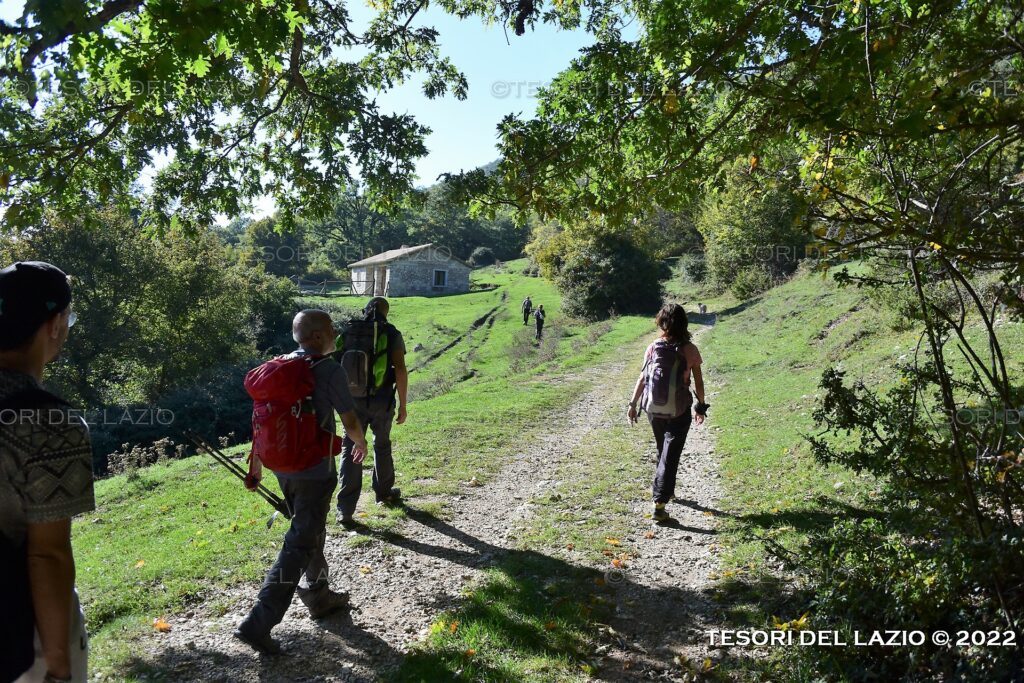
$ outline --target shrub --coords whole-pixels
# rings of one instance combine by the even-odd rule
[[[495,264],[496,260],[495,254],[491,248],[483,246],[480,246],[473,250],[468,260],[469,265],[476,267],[481,267]]]
[[[578,240],[562,241],[567,250],[556,258],[560,264],[555,281],[563,297],[562,311],[565,315],[590,321],[609,318],[614,312],[621,314],[646,314],[655,312],[662,302],[661,280],[669,275],[668,265],[657,260],[626,236],[603,233]]]
[[[731,292],[740,300],[745,300],[757,295],[769,289],[773,284],[771,275],[766,268],[760,265],[753,265],[742,269],[736,273],[730,287]]]
[[[1024,535],[1019,524],[1024,494],[1016,481],[1024,440],[1020,432],[1005,429],[1017,417],[996,412],[982,400],[987,390],[978,373],[951,375],[965,401],[954,415],[947,415],[935,397],[951,368],[923,362],[895,367],[900,381],[884,394],[876,395],[860,383],[845,384],[843,372],[829,368],[822,377],[823,402],[813,415],[822,432],[810,439],[815,458],[824,466],[842,466],[874,475],[882,484],[872,516],[862,522],[847,521],[811,534],[808,545],[798,554],[805,574],[811,579],[816,596],[811,608],[816,627],[868,631],[888,629],[934,631],[1005,631],[1024,611]],[[1012,680],[1024,663],[1019,649],[1003,647],[936,647],[928,640],[923,646],[885,649],[884,656],[866,659],[861,648],[832,648],[811,654],[835,672],[857,680]],[[1024,392],[1013,386],[1009,403],[1020,406]],[[972,400],[982,401],[978,410],[971,410]]]
[[[688,284],[699,284],[704,283],[707,277],[707,266],[704,254],[689,253],[684,255],[679,259],[678,263],[684,282]]]

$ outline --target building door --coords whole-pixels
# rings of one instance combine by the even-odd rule
[[[375,269],[374,284],[374,289],[373,296],[384,296],[386,291],[387,277],[387,270],[386,266],[380,266]]]

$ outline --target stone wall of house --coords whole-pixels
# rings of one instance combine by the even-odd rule
[[[428,249],[393,261],[389,265],[388,296],[429,296],[469,292],[471,268],[432,249]],[[436,270],[447,271],[447,284],[443,287],[434,287],[435,275]]]

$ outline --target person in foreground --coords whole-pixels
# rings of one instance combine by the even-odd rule
[[[71,517],[94,509],[91,443],[87,423],[66,402],[41,387],[44,367],[57,358],[77,317],[71,309],[72,292],[66,274],[45,262],[18,262],[0,271],[0,611],[0,682],[28,683],[87,680],[88,639],[75,585],[75,564],[71,542]]]
[[[676,478],[680,458],[692,420],[699,426],[703,423],[709,406],[706,402],[701,368],[702,360],[699,350],[691,341],[685,309],[679,304],[670,303],[663,306],[654,319],[661,332],[659,336],[645,351],[643,366],[627,408],[627,419],[630,424],[637,423],[638,407],[646,412],[653,431],[658,452],[657,464],[652,489],[654,507],[653,518],[658,523],[670,519],[665,505],[674,498]],[[692,375],[697,401],[695,407],[689,385]],[[691,419],[691,407],[695,415]]]
[[[300,347],[297,351],[268,362],[250,372],[246,379],[246,388],[254,399],[254,449],[250,464],[250,489],[260,481],[263,464],[274,472],[292,516],[279,556],[267,574],[254,606],[233,635],[263,654],[281,654],[281,644],[269,634],[281,622],[296,590],[314,620],[322,618],[349,606],[349,594],[330,590],[328,565],[323,553],[326,536],[326,523],[338,477],[334,456],[339,453],[341,440],[336,434],[334,412],[339,413],[347,436],[353,443],[353,458],[360,462],[366,455],[367,444],[354,407],[345,370],[329,355],[335,348],[335,332],[329,315],[322,310],[306,309],[297,314],[293,321],[293,337]],[[283,442],[273,430],[289,429],[279,421],[269,418],[275,407],[283,404],[277,415],[294,415],[298,443],[310,444],[307,427],[313,429],[312,446],[296,453],[274,451],[274,444]],[[302,410],[290,411],[287,404],[297,398],[303,405]],[[315,426],[303,421],[303,413],[308,414],[310,402]],[[312,387],[311,400],[302,397],[308,384]],[[274,391],[291,397],[280,401],[272,395]],[[298,391],[284,384],[301,384]],[[268,419],[261,419],[265,409]]]

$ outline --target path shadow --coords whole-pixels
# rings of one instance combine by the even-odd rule
[[[367,529],[366,535],[410,552],[446,560],[470,568],[477,568],[488,565],[506,552],[505,548],[491,544],[461,530],[431,513],[402,503],[401,505],[409,519],[457,541],[468,549],[464,550],[426,543],[394,531]]]
[[[736,517],[731,513],[725,512],[702,504],[695,500],[677,497],[671,502],[702,512],[709,512],[716,517]]]
[[[356,625],[347,611],[320,621],[313,631],[296,629],[287,620],[273,631],[291,653],[285,657],[260,657],[232,639],[228,628],[221,626],[207,638],[162,648],[153,655],[139,653],[116,672],[117,678],[162,681],[392,681],[405,682],[471,680],[519,682],[525,680],[515,667],[508,667],[502,660],[515,657],[569,661],[574,670],[592,671],[603,681],[644,681],[683,673],[675,659],[682,643],[707,644],[711,629],[736,627],[717,586],[695,589],[680,585],[649,585],[629,567],[600,569],[579,564],[535,550],[499,547],[421,509],[405,506],[409,520],[456,541],[462,547],[448,548],[391,531],[367,530],[369,536],[412,553],[443,559],[453,564],[487,570],[466,593],[452,594],[443,590],[423,596],[424,609],[435,617],[435,638],[443,638],[441,647],[417,648],[404,655],[380,637]],[[490,650],[487,656],[477,656],[473,638],[482,638]],[[711,534],[715,531],[676,524],[672,528],[695,534]],[[736,649],[728,655],[744,662],[750,655]],[[427,587],[413,584],[409,590],[422,591]],[[294,604],[289,615],[302,608]],[[782,599],[776,590],[773,601]]]
[[[697,312],[687,311],[687,318],[690,323],[708,327],[715,325],[717,314],[711,312],[702,314]]]
[[[664,528],[669,528],[692,533],[708,535],[717,535],[719,531],[712,529],[706,529],[685,525],[674,518],[670,517],[669,519],[657,523],[657,526]]]
[[[715,315],[728,316],[737,314],[742,312],[761,301],[762,296],[757,296],[725,309],[716,313]]]
[[[629,567],[602,569],[581,565],[536,550],[498,547],[424,510],[406,507],[409,519],[457,541],[465,549],[440,546],[390,531],[372,533],[377,539],[403,549],[469,567],[491,569],[472,585],[472,591],[453,600],[437,594],[427,605],[428,610],[436,610],[446,646],[413,651],[393,676],[385,676],[385,680],[402,682],[457,680],[522,681],[510,670],[494,666],[495,659],[466,656],[466,644],[444,632],[446,624],[458,623],[458,633],[469,632],[498,648],[508,647],[516,657],[570,659],[579,669],[597,671],[599,680],[646,681],[653,675],[682,674],[674,658],[682,641],[710,637],[704,635],[710,628],[722,628],[726,617],[716,589],[695,590],[679,585],[648,586],[639,576],[631,576]],[[672,519],[669,527],[689,533],[707,535],[716,531],[683,525]],[[645,663],[636,667],[637,657]]]
[[[354,624],[348,610],[316,622],[320,628],[311,632],[293,629],[287,620],[274,629],[274,636],[280,640],[285,648],[285,654],[280,656],[260,655],[232,638],[229,631],[211,633],[207,642],[193,641],[162,648],[154,655],[139,654],[129,659],[115,672],[118,680],[137,680],[178,682],[191,681],[234,683],[244,681],[281,682],[335,680],[376,682],[384,674],[396,670],[401,661],[401,654],[382,639]],[[302,609],[294,604],[290,610]]]

